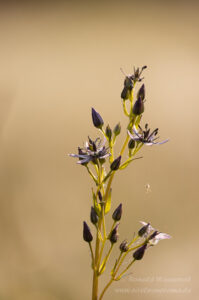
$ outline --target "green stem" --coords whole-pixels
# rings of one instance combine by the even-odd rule
[[[87,170],[92,179],[94,180],[97,185],[98,183],[98,182],[96,178],[92,172],[86,164],[86,166]]]
[[[104,260],[103,264],[100,268],[99,271],[99,273],[100,275],[106,265],[108,259],[110,255],[114,244],[111,244],[111,246]]]
[[[101,300],[104,295],[106,291],[109,287],[113,281],[113,278],[110,279],[110,280],[103,290],[99,298],[99,300]]]
[[[135,259],[132,260],[132,261],[125,269],[117,278],[115,278],[116,281],[120,280],[123,275],[123,274],[127,273],[126,272],[132,265],[135,261]]]
[[[121,157],[122,156],[127,145],[129,140],[129,135],[127,135],[124,143],[120,152]]]
[[[100,241],[97,233],[96,237],[96,241],[95,254],[94,264],[93,275],[93,279],[92,296],[92,300],[97,300],[98,296],[98,273],[97,266],[99,258],[99,251]],[[101,221],[102,223],[101,217],[98,224],[99,231],[101,228]]]
[[[123,109],[124,113],[128,118],[129,116],[129,114],[126,107],[126,100],[123,100]]]
[[[91,242],[89,242],[90,252],[91,250],[92,264],[93,269],[94,267],[94,255],[92,247]]]

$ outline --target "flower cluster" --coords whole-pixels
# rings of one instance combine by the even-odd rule
[[[93,275],[92,296],[92,300],[102,299],[106,291],[113,281],[119,281],[132,265],[134,263],[142,259],[145,253],[148,248],[155,245],[161,240],[170,238],[170,235],[161,232],[153,228],[150,223],[141,222],[142,226],[129,243],[126,239],[119,244],[119,254],[113,267],[110,274],[110,280],[101,293],[98,299],[98,282],[99,278],[105,270],[113,248],[117,243],[119,239],[119,228],[123,213],[123,207],[121,202],[112,213],[112,225],[107,232],[105,218],[111,209],[112,195],[112,184],[115,174],[129,166],[132,162],[141,157],[137,157],[137,154],[141,149],[143,145],[158,145],[166,143],[168,140],[158,142],[158,128],[151,131],[146,123],[143,130],[140,124],[145,109],[146,95],[145,84],[143,84],[139,87],[134,97],[136,86],[143,80],[142,73],[146,66],[141,68],[134,68],[133,74],[125,75],[124,83],[121,94],[123,109],[124,113],[127,118],[127,127],[125,139],[121,145],[121,149],[115,156],[115,145],[118,141],[121,130],[121,126],[119,121],[112,130],[109,124],[105,125],[102,117],[93,107],[91,112],[92,120],[94,127],[98,129],[103,137],[97,137],[94,141],[89,137],[84,147],[78,147],[78,153],[69,155],[78,159],[77,163],[85,167],[95,184],[95,188],[92,188],[92,205],[90,211],[90,221],[96,230],[95,239],[95,251],[93,251],[93,245],[94,236],[93,231],[85,221],[83,223],[83,238],[88,244],[91,252]],[[130,262],[125,269],[121,270],[124,260],[129,253],[132,253]],[[104,254],[105,244],[109,242],[109,250]],[[129,104],[127,109],[127,103]]]
[[[101,162],[103,162],[106,157],[110,156],[110,154],[108,152],[108,148],[105,147],[105,142],[106,142],[105,138],[102,144],[102,140],[99,138],[98,137],[95,141],[91,140],[88,136],[88,142],[85,143],[85,147],[83,148],[78,147],[78,154],[70,154],[71,157],[76,157],[80,159],[78,160],[80,161],[76,162],[82,165],[88,164],[89,162],[93,162],[95,165],[97,162],[98,159]]]

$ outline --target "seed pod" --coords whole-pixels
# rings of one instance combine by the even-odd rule
[[[119,122],[115,127],[113,131],[116,137],[117,136],[119,135],[121,131],[121,126]]]
[[[137,101],[135,103],[133,107],[133,114],[136,115],[141,115],[144,111],[144,104],[142,99],[141,98],[140,96]]]
[[[111,170],[114,171],[118,170],[121,162],[121,155],[113,161],[110,166]]]
[[[106,133],[105,131],[107,138],[108,136],[109,142],[111,139],[112,135],[112,131],[109,125],[107,125],[106,129]]]
[[[83,238],[86,242],[90,243],[93,239],[93,237],[91,233],[90,229],[86,222],[84,220],[83,225]]]
[[[119,247],[122,253],[123,252],[127,252],[129,248],[128,245],[128,243],[125,239],[120,245],[120,247]]]
[[[91,221],[94,225],[98,223],[98,216],[94,208],[95,207],[91,207],[90,218]]]
[[[109,239],[112,244],[117,242],[118,238],[118,230],[119,222],[112,231],[110,235]]]
[[[92,108],[92,118],[93,124],[96,128],[100,128],[101,129],[104,123],[103,119],[102,118],[99,113],[96,112],[94,108]]]
[[[137,249],[133,254],[133,258],[136,260],[141,260],[143,258],[147,245],[148,244],[144,244],[144,245]]]
[[[128,148],[130,149],[133,149],[135,146],[135,141],[132,139],[131,138],[128,144]]]
[[[112,217],[114,221],[119,221],[121,219],[122,213],[122,204],[120,204],[115,210],[113,213]]]
[[[140,97],[143,101],[145,98],[145,86],[143,83],[139,90],[137,94],[137,99]]]

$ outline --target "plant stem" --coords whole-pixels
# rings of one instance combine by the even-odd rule
[[[113,281],[113,278],[110,279],[110,280],[103,290],[100,296],[99,300],[101,300],[104,295],[106,291]]]
[[[97,266],[99,258],[99,251],[100,241],[97,233],[96,237],[96,241],[95,254],[94,266],[93,273],[93,279],[92,296],[92,300],[97,300],[98,296],[98,273]],[[101,217],[98,224],[99,232],[101,229],[101,225],[102,221]]]
[[[121,150],[120,155],[122,156],[126,147],[129,140],[129,135],[127,135],[126,139]]]
[[[117,278],[115,278],[116,281],[122,279],[120,278],[124,275],[123,274],[127,273],[126,272],[131,266],[135,261],[135,259],[132,260],[132,261],[125,269]]]

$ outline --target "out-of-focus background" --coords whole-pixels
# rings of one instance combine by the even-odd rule
[[[172,235],[172,240],[162,242],[148,252],[143,261],[137,263],[128,276],[111,287],[104,299],[124,300],[151,299],[197,299],[198,259],[198,145],[198,120],[199,98],[198,84],[199,70],[199,29],[198,6],[194,1],[184,2],[152,1],[73,1],[0,1],[0,174],[1,178],[0,199],[0,300],[63,300],[90,299],[92,276],[88,246],[82,241],[82,220],[89,220],[92,184],[84,168],[76,164],[76,160],[68,157],[68,153],[75,153],[78,145],[82,146],[88,135],[94,138],[100,134],[92,126],[90,110],[93,106],[112,127],[119,121],[126,124],[122,111],[120,95],[124,78],[120,67],[130,74],[135,66],[148,66],[144,73],[147,97],[143,122],[148,122],[152,128],[159,127],[161,139],[170,138],[170,142],[161,146],[143,148],[142,153],[144,157],[119,174],[113,185],[113,209],[122,201],[124,213],[120,228],[120,240],[131,237],[140,227],[139,220],[149,221],[157,228]],[[109,267],[106,274],[101,277],[100,289],[109,278]],[[125,134],[125,124],[118,142],[122,142]],[[145,190],[149,183],[150,191]]]

